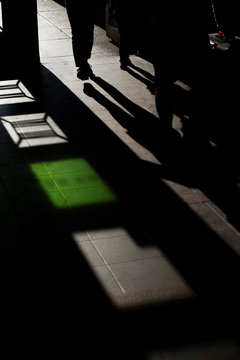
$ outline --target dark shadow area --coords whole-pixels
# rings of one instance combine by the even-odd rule
[[[2,316],[1,327],[9,344],[2,340],[13,353],[24,354],[25,358],[41,358],[47,353],[53,356],[65,356],[70,359],[80,355],[86,356],[90,359],[102,356],[106,359],[146,359],[145,352],[153,348],[169,345],[185,344],[206,339],[221,339],[227,337],[238,341],[238,333],[234,333],[234,326],[239,320],[238,310],[239,298],[237,287],[240,269],[238,256],[160,180],[159,175],[168,169],[173,178],[182,173],[185,177],[185,182],[189,182],[189,174],[184,167],[178,167],[173,160],[177,152],[170,135],[165,134],[157,118],[132,102],[101,78],[94,78],[95,82],[123,106],[132,116],[128,115],[89,84],[85,84],[85,92],[107,108],[119,123],[126,127],[133,137],[157,154],[163,165],[154,167],[142,161],[116,136],[62,83],[47,69],[42,66],[40,79],[32,83],[33,79],[26,77],[21,80],[37,101],[33,104],[14,104],[12,115],[35,113],[39,111],[49,114],[68,139],[68,143],[26,148],[11,146],[16,154],[32,163],[47,162],[75,158],[84,158],[109,185],[118,196],[119,201],[112,206],[92,206],[57,210],[45,195],[41,194],[41,204],[29,194],[29,208],[26,195],[22,199],[20,209],[15,201],[15,217],[2,217],[1,230],[1,300]],[[120,311],[111,304],[84,257],[72,239],[71,232],[115,226],[126,226],[137,242],[146,247],[153,243],[143,236],[144,232],[150,235],[152,241],[159,246],[197,293],[197,299],[189,302],[182,301],[125,311]],[[1,166],[1,184],[5,184],[9,163]],[[9,105],[0,106],[0,117],[9,115]],[[25,177],[32,177],[28,167],[22,167]],[[40,185],[33,177],[32,186],[41,192]]]
[[[180,140],[180,136],[174,129],[170,132],[165,129],[164,124],[160,122],[159,118],[143,108],[137,105],[114,87],[108,83],[103,79],[99,77],[94,77],[93,80],[95,82],[126,110],[126,112],[106,98],[90,84],[84,84],[84,92],[106,107],[119,122],[123,127],[127,129],[129,135],[138,142],[151,151],[163,162],[168,161],[173,157],[174,159],[176,148]]]
[[[35,71],[38,66],[39,62],[38,34],[37,23],[37,5],[35,0],[22,3],[16,0],[9,1],[1,1],[2,13],[3,30],[0,34],[1,57],[0,60],[0,79],[4,76],[8,77],[11,72],[12,74],[32,69]],[[14,13],[12,10],[14,7]]]
[[[183,133],[182,150],[177,154],[177,160],[178,164],[172,174],[180,183],[191,184],[202,190],[206,196],[222,209],[227,216],[227,218],[238,230],[240,227],[238,214],[239,212],[239,177],[240,171],[238,158],[239,150],[239,109],[238,105],[240,73],[239,70],[239,64],[240,44],[236,44],[236,48],[231,52],[222,53],[215,51],[209,61],[208,77],[204,86],[203,103],[201,99],[194,100],[194,94],[190,92],[185,92],[185,101],[182,101],[183,97],[177,97],[175,113],[182,119],[182,129]],[[179,98],[182,102],[179,108]]]
[[[65,8],[65,0],[53,0],[60,5],[64,6]]]
[[[84,83],[84,93],[90,97],[94,98],[99,104],[103,105],[122,126],[128,130],[128,134],[144,146],[152,150],[153,150],[159,147],[159,137],[163,130],[158,118],[146,110],[137,105],[126,97],[120,92],[101,78],[95,77],[93,80],[112,96],[117,102],[123,106],[126,110],[122,109],[116,104],[107,98],[90,83]]]
[[[238,229],[240,228],[238,216],[239,212],[239,163],[238,159],[239,149],[239,112],[238,105],[239,85],[238,52],[231,54],[213,54],[209,61],[209,74],[204,85],[204,96],[196,95],[191,86],[191,81],[181,86],[177,83],[174,85],[172,102],[174,114],[180,118],[182,125],[183,139],[176,131],[166,132],[158,118],[137,106],[115,88],[99,77],[92,79],[114,99],[125,108],[128,113],[105,97],[90,84],[85,84],[85,93],[107,108],[117,121],[126,129],[131,137],[156,155],[163,165],[159,170],[162,176],[188,186],[197,187],[225,213],[228,220]]]

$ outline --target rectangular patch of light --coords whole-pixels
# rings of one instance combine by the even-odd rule
[[[84,158],[77,158],[73,159],[65,159],[53,161],[47,161],[30,164],[30,168],[34,175],[38,180],[44,191],[53,205],[57,208],[73,208],[103,204],[112,203],[117,201],[117,196],[109,186],[105,183],[101,177]],[[48,183],[42,183],[41,178],[43,172],[51,178],[55,186],[55,190],[54,190],[46,185]],[[60,201],[56,196],[56,192],[60,193],[64,201]]]
[[[21,115],[7,116],[1,117],[1,121],[7,131],[15,144],[22,148],[32,146],[40,146],[56,144],[68,142],[68,140],[66,136],[49,115],[45,113],[36,113],[34,114],[27,114]]]
[[[3,30],[3,26],[2,17],[2,9],[1,0],[0,3],[0,34]]]
[[[9,104],[14,104],[18,103],[31,102],[35,101],[34,97],[32,95],[20,80],[6,80],[4,81],[0,81],[0,105]]]
[[[181,274],[171,261],[151,238],[139,225],[140,234],[135,234],[122,227],[104,228],[96,228],[72,233],[72,238],[89,265],[106,294],[115,306],[122,309],[144,307],[181,301],[188,301],[194,299],[196,295],[190,285]]]

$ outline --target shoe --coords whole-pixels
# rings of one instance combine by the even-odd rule
[[[129,58],[125,58],[127,59],[120,59],[120,67],[122,70],[126,70],[128,66],[131,66],[132,64]]]
[[[87,80],[93,76],[92,68],[91,67],[87,61],[83,63],[82,63],[80,67],[78,68],[77,73],[77,77],[81,80]]]

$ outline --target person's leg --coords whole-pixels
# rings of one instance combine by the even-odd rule
[[[75,20],[72,26],[72,40],[73,52],[76,66],[78,67],[84,62],[85,62],[91,58],[91,53],[93,45],[94,25],[91,18],[83,20],[84,19],[79,18]]]
[[[124,69],[130,64],[131,64],[130,58],[129,58],[132,51],[133,45],[133,20],[131,16],[131,8],[123,1],[124,2],[119,2],[117,10],[117,19],[118,27],[120,38],[119,49],[120,65],[122,69]]]
[[[72,42],[73,54],[75,62],[76,67],[78,67],[78,78],[87,78],[92,75],[92,71],[88,61],[91,57],[91,53],[93,45],[94,31],[94,21],[95,9],[88,6],[83,6],[76,3],[75,0],[66,0],[66,6],[70,24],[72,32]]]
[[[129,37],[129,35],[126,28],[125,28],[123,24],[122,23],[119,27],[120,39],[119,49],[120,65],[122,69],[125,69],[131,62],[129,57],[130,55],[130,45],[128,35]]]

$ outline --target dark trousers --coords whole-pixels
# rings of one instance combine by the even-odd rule
[[[139,24],[141,23],[141,28],[143,25],[141,22],[141,12],[140,12],[142,1],[130,0],[132,1],[123,0],[115,1],[116,11],[116,19],[118,24],[118,28],[120,37],[119,51],[120,59],[122,60],[126,60],[130,54],[135,52],[138,48],[140,35],[139,34],[139,28],[140,28]]]
[[[123,16],[121,12],[121,10],[118,19],[118,27],[120,38],[119,50],[120,60],[124,60],[128,59],[129,56],[133,50],[134,46],[134,38],[133,33],[134,27],[132,23],[131,25],[131,20],[130,16]]]
[[[95,1],[91,1],[89,0],[85,1],[73,0],[65,0],[67,12],[69,20],[71,26],[72,36],[72,44],[74,60],[77,67],[81,66],[81,63],[89,59],[91,55],[93,45],[94,33],[94,26],[96,7]]]

